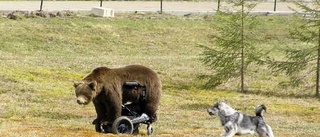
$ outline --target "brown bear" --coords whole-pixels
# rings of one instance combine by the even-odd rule
[[[112,124],[115,119],[121,116],[122,112],[122,104],[128,101],[138,103],[140,108],[142,112],[147,114],[150,118],[149,122],[152,123],[156,121],[157,117],[156,113],[158,109],[161,93],[161,82],[159,77],[156,72],[144,66],[140,65],[130,65],[124,67],[118,68],[98,67],[94,69],[86,76],[79,82],[74,82],[75,91],[77,99],[77,103],[81,105],[86,105],[92,101],[94,105],[97,114],[97,118],[94,120],[95,128],[97,132],[101,132],[101,123],[105,123]],[[139,103],[140,98],[139,99],[140,94],[129,92],[123,86],[127,81],[132,81],[137,82],[142,85],[146,88],[145,94],[144,101]]]

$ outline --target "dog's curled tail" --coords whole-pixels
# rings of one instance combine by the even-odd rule
[[[257,106],[255,110],[256,117],[257,116],[263,117],[263,111],[266,111],[267,110],[266,106],[262,104],[262,105]]]

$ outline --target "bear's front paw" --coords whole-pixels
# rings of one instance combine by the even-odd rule
[[[96,132],[102,132],[101,125],[99,124],[95,124],[95,128]]]
[[[112,123],[111,123],[107,121],[102,121],[100,125],[102,126],[100,127],[103,132],[106,133],[112,133]]]
[[[94,125],[98,124],[98,119],[94,119],[92,122],[93,126]]]

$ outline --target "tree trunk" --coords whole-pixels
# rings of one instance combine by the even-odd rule
[[[241,69],[240,67],[241,71],[240,69],[241,81],[241,92],[244,93],[245,93],[244,86],[244,1],[242,0],[241,4],[242,8],[241,13],[241,54],[240,52],[241,56]]]
[[[315,96],[319,97],[319,93],[320,89],[319,90],[320,86],[320,27],[319,25],[319,28],[318,37],[319,35],[318,40],[318,46],[317,61],[317,69],[316,74],[317,72],[316,77],[317,77],[316,80],[316,92]]]

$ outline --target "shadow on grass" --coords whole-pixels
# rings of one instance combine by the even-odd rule
[[[275,97],[288,98],[319,98],[320,100],[320,98],[315,96],[316,95],[306,94],[308,93],[302,94],[292,93],[276,92],[271,92],[260,90],[249,90],[245,93],[243,94],[247,94],[260,95],[271,97]]]
[[[314,94],[302,93],[301,94],[295,93],[289,93],[278,91],[280,92],[272,92],[264,90],[254,89],[249,89],[251,90],[246,90],[246,92],[242,94],[249,94],[266,96],[271,97],[276,97],[295,98],[317,98]],[[163,86],[165,90],[166,89],[170,89],[183,90],[206,90],[209,92],[215,91],[224,92],[222,91],[230,92],[241,93],[240,90],[235,89],[219,88],[209,88],[205,86],[201,85],[189,84],[178,84],[180,85],[175,84],[173,85],[167,85]],[[320,100],[320,97],[318,97],[319,98]]]
[[[273,97],[290,98],[316,98],[320,99],[320,95],[318,98],[315,94],[307,93],[308,92],[302,93],[304,92],[296,93],[292,93],[280,91],[271,92],[269,91],[258,89],[248,89],[250,90],[246,90],[244,94],[260,95],[262,96]],[[204,85],[197,85],[192,88],[198,88],[200,90],[208,90],[208,92],[210,92],[214,90],[219,91],[226,91],[230,92],[241,93],[240,90],[241,89],[236,89],[218,88],[209,88]],[[178,88],[181,88],[183,86],[178,86]]]
[[[315,96],[314,94],[302,93],[301,94],[295,93],[289,93],[281,91],[272,92],[264,90],[258,89],[252,89],[246,90],[244,93],[240,92],[240,89],[223,89],[225,88],[217,89],[208,89],[207,87],[203,86],[202,85],[201,89],[206,90],[218,90],[223,92],[224,91],[228,91],[228,92],[232,91],[233,92],[251,95],[259,95],[269,97],[273,97],[290,98],[300,98],[298,99],[305,98],[319,98],[320,100],[320,97]]]

